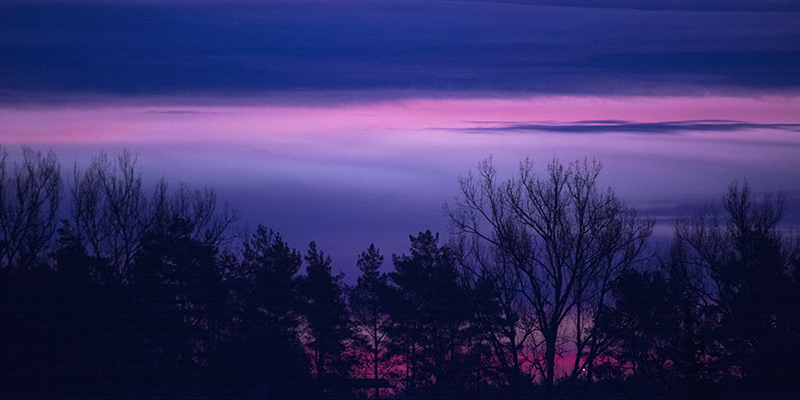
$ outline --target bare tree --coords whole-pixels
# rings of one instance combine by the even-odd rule
[[[651,235],[654,222],[637,216],[635,211],[617,198],[612,189],[600,190],[597,180],[601,167],[600,162],[573,162],[566,168],[555,160],[548,165],[546,177],[535,176],[532,162],[527,159],[520,163],[518,176],[500,184],[490,158],[480,164],[478,178],[471,174],[460,180],[461,192],[453,208],[445,207],[455,234],[476,236],[489,245],[513,266],[521,295],[532,311],[545,348],[542,374],[546,390],[551,393],[555,377],[555,359],[565,341],[572,343],[576,358],[571,376],[576,376],[591,366],[598,353],[597,342],[591,332],[593,315],[606,300],[611,281],[624,269],[632,265],[641,255],[647,238]]]
[[[31,267],[48,250],[55,232],[58,219],[58,210],[61,198],[62,184],[60,172],[60,164],[52,151],[45,155],[23,146],[23,158],[21,164],[15,163],[11,169],[7,168],[8,153],[0,146],[0,267]]]
[[[239,212],[224,203],[221,211],[217,210],[217,197],[213,189],[191,191],[186,184],[181,184],[173,195],[169,192],[167,183],[162,179],[157,185],[149,201],[143,185],[142,176],[136,169],[136,158],[125,150],[113,162],[105,152],[94,158],[87,171],[81,172],[76,166],[73,171],[72,204],[72,217],[78,237],[85,241],[90,255],[105,262],[109,268],[104,279],[120,279],[126,276],[136,254],[141,248],[141,236],[156,223],[166,227],[175,217],[192,223],[191,239],[206,244],[218,246],[231,239],[230,228],[239,218]]]
[[[73,173],[74,185],[71,192],[72,198],[72,215],[78,236],[86,240],[89,253],[96,258],[106,260],[111,268],[110,274],[114,276],[124,276],[136,253],[140,247],[140,239],[152,218],[152,213],[148,209],[147,200],[143,190],[141,174],[135,171],[136,160],[125,150],[113,163],[105,152],[94,158],[88,169],[82,174],[75,165]]]
[[[167,183],[162,179],[157,186],[150,207],[154,219],[171,218],[179,218],[192,222],[193,229],[190,235],[191,239],[204,244],[217,246],[229,244],[235,236],[231,231],[233,226],[240,218],[240,212],[225,202],[218,210],[216,190],[206,187],[201,190],[191,190],[187,183],[181,183],[170,197]]]

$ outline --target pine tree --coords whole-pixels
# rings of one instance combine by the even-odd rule
[[[326,392],[345,390],[345,381],[353,364],[352,358],[346,351],[353,338],[353,332],[350,325],[350,318],[344,294],[343,280],[344,274],[332,275],[330,258],[317,250],[315,242],[311,242],[306,257],[306,275],[301,282],[301,291],[304,302],[302,309],[305,320],[309,340],[308,344],[313,356],[314,370],[319,386]]]

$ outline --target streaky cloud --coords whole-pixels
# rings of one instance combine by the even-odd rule
[[[745,12],[798,12],[798,3],[794,0],[461,0],[465,1],[476,1],[498,3],[518,4],[548,6],[588,8],[623,9],[658,11],[699,11],[722,12],[728,11]]]
[[[594,121],[579,121],[568,123],[538,123],[506,124],[501,126],[468,128],[463,130],[479,132],[504,131],[535,131],[561,133],[639,133],[662,134],[674,134],[693,131],[698,132],[706,131],[711,132],[726,132],[759,129],[767,129],[800,132],[800,124],[764,123],[754,123],[741,121],[715,120],[670,121],[662,122],[635,122],[615,120],[598,120]]]
[[[206,111],[186,110],[149,110],[144,112],[147,114],[166,114],[177,115],[190,114],[188,115],[195,114],[205,114],[214,113],[211,111]]]

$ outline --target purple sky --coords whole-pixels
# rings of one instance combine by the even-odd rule
[[[86,164],[100,152],[135,151],[145,179],[214,186],[222,199],[241,209],[251,228],[260,223],[279,231],[292,246],[304,251],[311,239],[354,281],[356,256],[373,242],[387,255],[408,251],[408,235],[427,229],[448,233],[441,205],[457,194],[458,180],[491,154],[502,175],[511,176],[520,160],[529,155],[542,170],[554,156],[565,162],[596,156],[605,166],[601,179],[630,204],[659,220],[658,235],[669,237],[673,217],[719,197],[733,179],[747,179],[758,192],[782,190],[789,196],[788,222],[800,224],[800,6],[797,1],[587,0],[541,1],[389,1],[371,1],[173,2],[164,5],[156,1],[4,2],[0,9],[0,143],[18,158],[22,144],[56,152],[66,168]]]

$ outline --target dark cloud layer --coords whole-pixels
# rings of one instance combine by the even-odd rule
[[[543,5],[569,7],[604,8],[612,8],[642,10],[672,10],[695,11],[736,11],[759,12],[795,12],[800,11],[800,4],[795,0],[473,0],[503,3],[512,3],[532,5]]]
[[[547,93],[658,94],[758,91],[795,91],[800,85],[800,19],[792,1],[697,1],[569,0],[565,1],[533,0],[502,2],[438,1],[299,1],[224,3],[89,2],[83,3],[13,2],[0,5],[0,94],[7,99],[30,92],[102,94],[130,96],[177,95],[245,96],[294,91],[383,91]]]
[[[613,120],[604,120],[602,121],[581,121],[564,124],[533,123],[517,124],[501,124],[494,126],[468,129],[474,132],[501,131],[532,131],[566,133],[642,133],[667,134],[689,132],[727,132],[760,129],[770,129],[800,132],[800,124],[770,124],[735,121],[706,120],[692,121],[672,121],[645,123]]]

